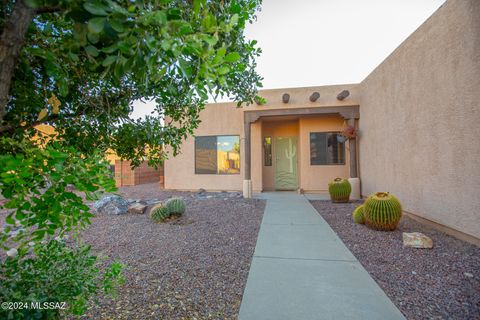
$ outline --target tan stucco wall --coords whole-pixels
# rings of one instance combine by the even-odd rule
[[[240,174],[230,175],[200,174],[195,174],[195,154],[194,137],[189,137],[182,145],[180,154],[165,161],[165,189],[192,190],[203,188],[207,190],[218,191],[227,190],[225,191],[241,190],[243,181],[243,166],[240,164]],[[196,129],[195,133],[197,136],[220,135],[240,135],[240,146],[241,162],[243,163],[244,154],[243,125],[243,111],[232,104],[218,104],[208,106],[201,112],[200,117],[202,124]]]
[[[375,191],[384,190],[395,193],[400,198],[405,210],[425,218],[479,238],[480,234],[480,142],[480,106],[479,102],[480,84],[480,0],[449,0],[361,83],[359,158],[363,194],[367,195]]]
[[[339,117],[331,117],[329,118],[301,118],[300,123],[299,142],[301,146],[300,151],[300,176],[301,188],[307,192],[316,191],[328,191],[328,183],[336,177],[340,177],[349,178],[349,154],[348,143],[345,143],[345,165],[310,165],[310,132],[337,132],[342,130],[344,120]]]

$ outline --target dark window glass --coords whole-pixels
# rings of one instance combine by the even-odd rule
[[[195,137],[195,174],[217,174],[217,137],[205,136],[207,137]]]
[[[204,136],[195,138],[195,174],[240,174],[240,149],[239,136]]]
[[[270,137],[265,137],[264,140],[264,166],[272,166],[272,138]]]
[[[310,133],[310,153],[311,165],[326,165],[345,164],[345,138],[341,134],[337,133],[320,133]]]

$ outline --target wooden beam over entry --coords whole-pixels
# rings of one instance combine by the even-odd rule
[[[359,119],[359,105],[354,106],[347,106],[325,107],[303,108],[274,109],[267,109],[247,111],[244,112],[244,122],[249,123],[256,122],[260,117],[279,116],[296,115],[300,116],[313,115],[339,115],[345,119]]]

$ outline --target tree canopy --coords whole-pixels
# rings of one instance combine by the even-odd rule
[[[261,79],[255,71],[255,57],[260,53],[255,41],[246,41],[243,32],[246,24],[254,19],[260,0],[217,1],[173,1],[165,0],[149,1],[75,0],[17,0],[4,2],[0,19],[2,30],[2,41],[0,47],[0,69],[2,77],[6,76],[8,59],[14,55],[15,63],[7,96],[0,96],[0,134],[18,139],[35,133],[34,126],[40,123],[53,124],[63,142],[83,152],[112,148],[119,156],[137,163],[147,156],[152,164],[160,162],[165,157],[163,146],[170,145],[175,153],[180,142],[198,126],[198,116],[208,99],[208,94],[232,96],[237,102],[252,103]],[[129,118],[133,101],[139,99],[155,100],[155,113],[144,119],[135,121]],[[12,52],[9,40],[20,46],[17,53]],[[24,36],[17,33],[25,28]],[[144,147],[151,151],[147,155]]]
[[[22,298],[29,291],[28,299],[35,301],[63,300],[71,302],[70,312],[80,314],[85,310],[87,300],[101,288],[111,289],[120,277],[121,267],[115,263],[104,273],[103,284],[98,282],[98,270],[89,247],[79,243],[75,248],[53,242],[71,232],[75,234],[89,223],[92,215],[83,198],[94,200],[100,192],[114,191],[114,183],[104,158],[106,149],[112,149],[121,157],[136,165],[146,160],[152,165],[159,165],[165,158],[168,145],[175,155],[182,141],[199,125],[199,115],[210,95],[223,95],[232,97],[240,104],[259,100],[256,94],[261,78],[255,71],[255,58],[261,53],[255,42],[244,38],[244,25],[253,21],[261,0],[161,0],[145,1],[123,0],[7,0],[1,2],[0,23],[0,191],[6,201],[0,201],[0,209],[8,209],[5,227],[0,229],[0,247],[7,251],[8,258],[0,260],[0,300],[7,301]],[[132,101],[146,99],[155,101],[155,111],[143,119],[132,120],[129,116],[132,111]],[[79,271],[58,282],[43,283],[51,268]],[[55,129],[55,135],[42,134],[35,127],[40,124],[52,125]],[[0,310],[0,315],[9,318],[27,316],[17,310]]]

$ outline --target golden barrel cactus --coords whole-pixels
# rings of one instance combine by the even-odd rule
[[[349,197],[351,192],[351,186],[348,180],[346,179],[341,178],[337,177],[333,181],[329,183],[329,192],[332,202],[337,203],[344,203],[349,201]]]
[[[361,206],[356,207],[354,211],[353,212],[352,217],[354,222],[360,224],[365,224],[364,209],[364,205],[359,205]]]
[[[393,195],[388,192],[377,192],[368,197],[364,204],[364,216],[366,225],[377,230],[390,231],[395,230],[402,216],[402,209],[400,201]]]

